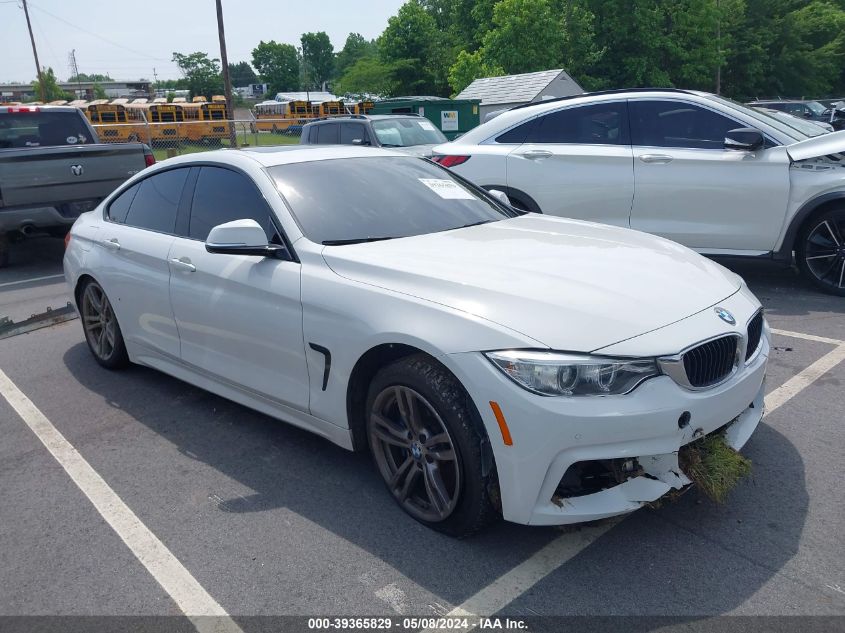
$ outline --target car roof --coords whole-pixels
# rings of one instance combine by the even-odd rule
[[[392,150],[366,146],[346,145],[293,145],[274,147],[254,147],[239,149],[224,149],[208,152],[193,153],[161,161],[168,165],[200,163],[207,162],[236,164],[245,159],[259,163],[262,167],[271,167],[279,165],[346,158],[387,157],[408,157],[407,153],[399,152]]]
[[[412,113],[398,113],[394,114],[368,114],[364,115],[358,114],[339,115],[326,118],[318,119],[309,122],[305,125],[323,124],[336,121],[345,122],[357,120],[373,120],[396,119],[411,119],[418,120],[424,118],[420,115]]]

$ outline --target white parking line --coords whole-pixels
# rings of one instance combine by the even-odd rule
[[[64,278],[64,274],[57,274],[53,275],[50,275],[9,282],[0,283],[0,287],[5,287],[24,284],[39,281],[53,279],[57,279]]]
[[[766,413],[770,414],[817,380],[825,373],[830,370],[845,359],[845,345],[840,345],[820,358],[767,395],[764,400]]]
[[[0,393],[49,451],[121,539],[201,633],[243,633],[239,627],[160,540],[155,536],[21,390],[0,369]]]
[[[777,329],[772,328],[771,333],[782,336],[802,339],[831,344],[834,345],[845,345],[845,341],[815,335]]]
[[[448,612],[446,617],[460,617],[475,618],[495,614],[575,556],[621,521],[623,517],[599,525],[584,528],[578,532],[560,536],[468,599]],[[838,346],[765,396],[765,407],[766,415],[770,414],[809,386],[827,372],[845,359],[845,342],[801,333],[778,330],[772,330],[774,334],[834,344]],[[472,630],[476,625],[472,625],[462,631]]]

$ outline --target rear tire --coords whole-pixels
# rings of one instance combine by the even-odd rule
[[[80,290],[78,304],[86,341],[96,361],[101,365],[109,369],[120,369],[129,365],[129,360],[124,341],[116,316],[109,300],[101,286],[95,280],[88,280]]]
[[[401,359],[381,369],[370,383],[366,405],[366,425],[369,444],[375,463],[392,496],[404,511],[426,526],[452,536],[463,537],[474,534],[499,516],[492,499],[498,499],[498,485],[494,466],[485,471],[481,445],[488,439],[469,396],[454,376],[444,367],[426,355],[420,354]]]
[[[796,253],[798,267],[806,279],[818,288],[830,294],[845,297],[845,208],[841,207],[829,210],[813,218],[803,227],[799,237]]]

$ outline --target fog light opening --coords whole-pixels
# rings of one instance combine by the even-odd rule
[[[551,499],[556,505],[562,506],[566,499],[579,497],[594,494],[621,484],[633,478],[644,475],[644,471],[636,458],[618,458],[614,459],[581,461],[574,463],[566,470]]]

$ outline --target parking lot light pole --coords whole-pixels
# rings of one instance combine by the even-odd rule
[[[234,124],[234,113],[231,82],[229,71],[226,48],[222,8],[222,0],[216,0],[217,21],[221,60],[222,72],[226,102],[226,108],[229,118],[230,142],[230,147],[238,147],[237,134]]]

